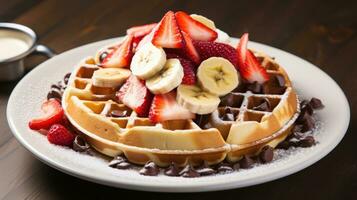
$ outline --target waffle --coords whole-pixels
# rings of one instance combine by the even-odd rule
[[[220,114],[226,110],[227,106],[222,105],[208,117],[208,126],[203,126],[195,120],[172,120],[154,124],[147,118],[138,117],[136,113],[115,98],[116,88],[100,88],[93,85],[91,78],[95,70],[100,69],[93,58],[87,58],[80,62],[72,74],[62,100],[62,104],[69,121],[80,131],[85,135],[87,140],[95,149],[104,154],[113,157],[120,154],[124,154],[130,162],[141,165],[151,160],[160,166],[167,166],[173,162],[181,166],[189,164],[194,165],[199,165],[205,162],[210,165],[219,163],[226,158],[230,161],[239,160],[243,154],[257,154],[263,146],[268,145],[274,147],[287,136],[290,131],[299,111],[298,99],[284,70],[272,59],[264,54],[256,53],[263,66],[267,68],[269,75],[282,75],[285,81],[284,91],[270,94],[254,94],[249,91],[236,91],[228,95],[237,95],[240,102],[229,108],[235,113],[236,121],[225,121],[220,119]],[[268,98],[271,102],[273,108],[270,112],[258,111],[251,109],[260,98]],[[274,85],[269,83],[265,86],[268,91],[274,91]],[[112,116],[114,111],[124,113],[126,115]]]
[[[268,145],[274,147],[286,137],[292,127],[292,122],[296,120],[300,108],[297,96],[285,71],[270,57],[262,53],[255,52],[256,56],[269,75],[270,79],[267,83],[262,86],[261,92],[254,93],[246,88],[239,88],[225,96],[217,110],[213,112],[210,116],[209,122],[210,126],[217,128],[225,139],[231,146],[231,151],[227,154],[227,159],[234,162],[240,159],[244,154],[256,154],[263,146]],[[260,110],[256,108],[263,101],[268,101],[270,105],[269,110]],[[233,114],[235,120],[231,121],[227,121],[221,118],[222,115],[226,114],[227,110]],[[225,105],[224,98],[231,98],[235,100],[233,105]],[[278,76],[282,79],[283,85],[280,86],[275,79]]]

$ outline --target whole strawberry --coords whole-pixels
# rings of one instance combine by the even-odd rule
[[[230,61],[233,65],[237,67],[238,60],[237,58],[236,49],[231,46],[230,45],[216,42],[206,41],[194,41],[194,45],[201,59],[201,61],[205,60],[211,57],[222,57]]]
[[[47,134],[47,138],[50,143],[63,146],[71,146],[74,140],[74,136],[67,128],[60,124],[55,124],[53,125],[52,125]]]

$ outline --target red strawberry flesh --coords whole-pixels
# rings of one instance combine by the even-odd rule
[[[100,64],[104,67],[127,67],[130,65],[131,59],[133,55],[132,51],[133,45],[133,37],[132,35],[128,35],[118,48],[117,48],[104,58],[103,62]]]
[[[211,57],[222,57],[228,60],[235,66],[237,66],[237,58],[236,49],[231,46],[230,45],[216,42],[198,41],[194,41],[194,45],[202,61],[207,59]]]
[[[129,35],[133,35],[134,38],[143,37],[151,32],[153,28],[158,24],[156,23],[150,23],[152,24],[148,24],[139,26],[135,26],[128,29],[127,30],[127,34]]]
[[[64,114],[64,112],[60,102],[55,99],[49,99],[42,104],[41,109],[44,114],[43,116],[39,118],[33,119],[29,122],[29,127],[34,130],[46,129],[50,128],[50,126],[56,123],[60,123],[62,121]]]
[[[268,80],[269,80],[269,77],[264,67],[262,67],[260,63],[255,56],[251,51],[247,49],[247,44],[249,39],[248,37],[248,33],[245,33],[241,38],[238,45],[237,49],[238,65],[238,69],[242,77],[246,80],[251,83],[257,82],[261,84],[262,84]]]
[[[164,94],[155,95],[153,102],[150,109],[149,115],[149,119],[154,123],[161,122],[169,120],[192,119],[196,116],[195,115],[185,108],[179,105],[176,100],[176,93],[175,91],[171,91],[171,92]]]
[[[149,114],[148,113],[152,99],[152,95],[148,89],[146,87],[144,81],[138,79],[136,76],[133,75],[129,77],[125,83],[120,89],[117,94],[117,96],[121,102],[122,102],[127,106],[132,109],[137,113],[139,117],[145,117]]]
[[[159,26],[155,32],[153,37],[152,42],[154,45],[166,48],[181,48],[182,46],[182,38],[179,27],[178,26],[175,17],[174,12],[170,11],[164,15],[164,16],[161,21],[160,20]]]
[[[47,134],[47,138],[50,143],[63,146],[71,146],[73,143],[74,139],[74,135],[66,128],[63,125],[59,124],[55,124],[53,125],[52,125]]]
[[[195,20],[185,12],[180,11],[175,13],[176,19],[179,26],[181,30],[189,35],[193,40],[206,41],[214,41],[218,36],[217,32],[208,27],[200,22],[199,22]]]
[[[199,64],[201,60],[199,55],[194,45],[193,46],[193,42],[189,35],[188,35],[184,32],[182,32],[182,35],[184,40],[184,44],[185,46],[183,52],[186,56],[188,58],[194,62],[194,63]]]

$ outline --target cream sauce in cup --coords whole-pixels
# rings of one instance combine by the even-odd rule
[[[4,60],[15,57],[29,50],[30,46],[31,45],[28,37],[24,36],[24,34],[16,31],[6,30],[0,30],[0,60]]]

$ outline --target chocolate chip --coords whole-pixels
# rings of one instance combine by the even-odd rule
[[[285,92],[286,88],[286,87],[273,86],[266,84],[264,84],[263,87],[263,93],[266,94],[283,94]]]
[[[293,133],[301,133],[303,129],[303,125],[297,124],[296,126],[295,124],[292,130]]]
[[[233,164],[232,168],[235,170],[239,170],[240,168],[240,164],[238,163],[234,163],[236,164]]]
[[[108,55],[108,53],[106,52],[104,52],[100,54],[99,59],[99,60],[101,64]]]
[[[125,110],[112,110],[110,114],[111,117],[126,117],[127,115],[127,111]]]
[[[265,98],[264,98],[259,105],[252,108],[253,110],[262,111],[270,111],[271,109],[271,105],[269,99]]]
[[[317,98],[312,98],[309,103],[313,109],[320,109],[324,107],[321,100]]]
[[[285,78],[281,75],[277,75],[275,76],[274,77],[276,82],[279,87],[284,87],[286,82],[285,83]]]
[[[55,90],[49,90],[51,91],[47,94],[47,98],[48,100],[52,98],[53,98],[61,100],[62,98],[62,92]]]
[[[224,121],[235,121],[235,118],[233,114],[231,113],[227,113],[223,115],[221,119]]]
[[[147,176],[154,176],[158,175],[158,174],[160,171],[159,167],[158,167],[154,162],[150,161],[148,162],[147,162],[143,168],[138,172],[141,174]]]
[[[313,136],[307,136],[298,142],[299,147],[305,147],[303,148],[307,147],[310,147],[314,145],[315,145],[315,140]]]
[[[63,89],[62,85],[56,84],[52,84],[51,87],[51,89],[58,89],[56,90],[61,91]]]
[[[195,122],[199,127],[203,128],[203,126],[207,124],[209,121],[209,117],[210,115],[208,114],[206,115],[196,115]]]
[[[229,173],[234,171],[232,167],[229,163],[220,163],[217,168],[217,171],[220,173]]]
[[[275,147],[278,149],[282,149],[286,150],[290,148],[292,146],[290,142],[286,140],[285,140],[281,142]]]
[[[122,169],[128,169],[132,167],[132,164],[127,161],[127,159],[121,156],[117,156],[111,161],[110,161],[108,165],[113,168]]]
[[[73,143],[72,147],[74,151],[80,152],[84,152],[88,150],[90,147],[88,143],[86,141],[83,136],[79,135],[77,135],[74,140]]]
[[[315,120],[309,115],[305,115],[303,121],[303,127],[302,131],[305,132],[312,130],[314,127],[315,129]]]
[[[205,176],[209,175],[217,173],[216,172],[216,171],[210,167],[207,163],[204,163],[203,165],[196,169],[196,170],[201,176]]]
[[[225,96],[221,98],[221,101],[220,106],[224,106],[235,107],[237,108],[241,106],[243,99],[243,97],[239,95],[230,93]]]
[[[180,173],[179,173],[182,177],[189,178],[199,177],[200,175],[191,165],[187,165],[183,168],[185,169],[182,169]]]
[[[264,146],[260,154],[259,155],[260,160],[264,163],[267,163],[272,161],[273,159],[274,154],[273,149],[273,148],[269,146],[265,146],[265,148]]]
[[[132,167],[132,166],[129,162],[125,161],[123,162],[121,162],[116,165],[116,168],[119,169],[128,169]]]
[[[240,167],[244,169],[246,169],[251,168],[254,163],[254,160],[250,157],[246,155],[243,156],[243,157],[239,162]]]
[[[262,93],[262,85],[255,81],[255,82],[248,85],[247,86],[247,90],[248,90],[254,93],[259,94],[257,93]]]
[[[165,169],[164,174],[168,176],[179,176],[180,170],[176,163],[172,163],[169,167]]]
[[[309,115],[312,115],[314,111],[313,110],[312,106],[308,103],[301,106],[301,113],[307,112]]]
[[[71,74],[72,73],[67,73],[64,77],[64,82],[66,86],[68,83],[69,78]]]

